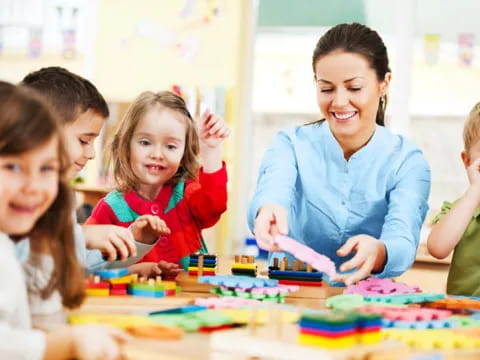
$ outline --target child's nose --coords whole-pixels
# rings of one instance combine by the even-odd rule
[[[160,159],[163,158],[163,150],[161,146],[156,146],[158,147],[154,147],[153,152],[152,150],[151,156],[156,159]]]

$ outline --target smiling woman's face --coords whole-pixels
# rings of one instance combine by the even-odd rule
[[[380,97],[386,93],[390,77],[386,76],[385,80],[379,81],[375,72],[365,57],[359,54],[340,51],[335,51],[320,58],[315,65],[315,74],[318,106],[323,115],[328,122],[331,130],[335,137],[340,141],[369,138],[373,134],[376,123],[376,118]]]

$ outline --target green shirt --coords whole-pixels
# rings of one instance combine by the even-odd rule
[[[455,248],[450,266],[447,282],[447,293],[452,295],[473,296],[480,296],[480,207],[475,212],[464,234]],[[433,222],[436,223],[450,210],[454,203],[444,202],[440,213],[435,218]]]

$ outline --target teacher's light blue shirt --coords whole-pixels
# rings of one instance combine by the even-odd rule
[[[387,252],[387,263],[379,277],[392,277],[400,275],[410,267],[414,261],[422,224],[428,209],[427,202],[430,190],[430,169],[420,150],[413,143],[381,126],[377,126],[374,135],[366,145],[355,153],[346,162],[342,149],[331,132],[327,122],[285,129],[278,133],[273,143],[267,151],[260,169],[256,190],[248,211],[248,220],[251,231],[258,209],[265,204],[272,203],[281,205],[287,209],[289,235],[332,259],[338,267],[354,254],[344,258],[337,256],[336,252],[350,237],[361,234],[370,235],[384,242]]]

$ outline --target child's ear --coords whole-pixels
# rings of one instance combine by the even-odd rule
[[[470,158],[467,152],[463,151],[461,154],[461,158],[464,164],[465,168],[467,168],[470,164]]]

